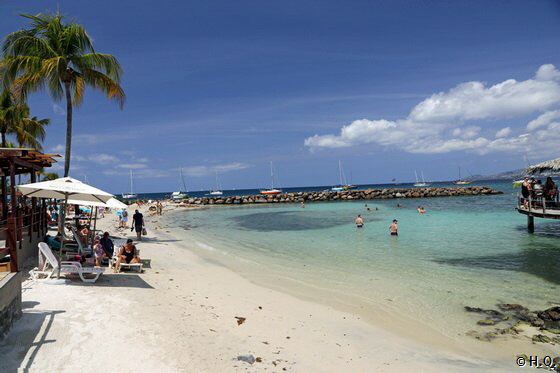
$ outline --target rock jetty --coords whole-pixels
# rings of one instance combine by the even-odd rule
[[[502,192],[494,190],[488,187],[480,186],[468,186],[470,187],[443,188],[445,187],[417,188],[396,188],[357,190],[335,191],[297,192],[274,195],[225,196],[215,197],[206,197],[188,198],[187,203],[197,205],[221,205],[244,204],[273,203],[292,203],[322,201],[336,201],[359,200],[411,198],[420,198],[437,197],[487,195],[502,194]]]

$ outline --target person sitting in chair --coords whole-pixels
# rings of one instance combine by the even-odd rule
[[[128,264],[133,263],[140,263],[140,258],[137,254],[137,250],[134,244],[132,239],[128,239],[126,243],[120,249],[115,267],[115,273],[120,272],[120,266],[123,261]]]

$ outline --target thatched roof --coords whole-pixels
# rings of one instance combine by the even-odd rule
[[[557,159],[545,161],[535,165],[528,167],[527,172],[529,174],[533,174],[545,172],[549,171],[553,172],[557,172],[560,171],[560,158]]]

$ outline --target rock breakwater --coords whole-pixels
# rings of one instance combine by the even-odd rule
[[[358,200],[413,198],[445,197],[448,196],[469,196],[502,194],[502,192],[494,190],[488,187],[480,186],[472,186],[468,187],[447,188],[443,187],[421,188],[398,188],[376,189],[359,190],[333,191],[297,192],[274,195],[225,196],[215,197],[208,197],[188,198],[187,203],[197,205],[221,205],[244,204],[271,203],[294,203],[320,201],[335,201]]]

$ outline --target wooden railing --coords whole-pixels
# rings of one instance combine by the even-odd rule
[[[0,221],[0,236],[4,238],[5,246],[0,248],[0,260],[9,256],[10,272],[18,272],[18,250],[22,249],[23,240],[27,239],[32,243],[33,236],[40,237],[46,233],[47,227],[47,218],[44,206],[33,211],[31,210],[21,213],[16,217],[9,213],[7,220]]]
[[[517,196],[518,200],[517,204],[519,209],[527,210],[530,214],[533,211],[544,214],[548,212],[556,213],[556,214],[560,213],[560,203],[558,199],[558,195],[553,199],[548,199],[543,196],[530,196],[526,198],[519,194]]]

